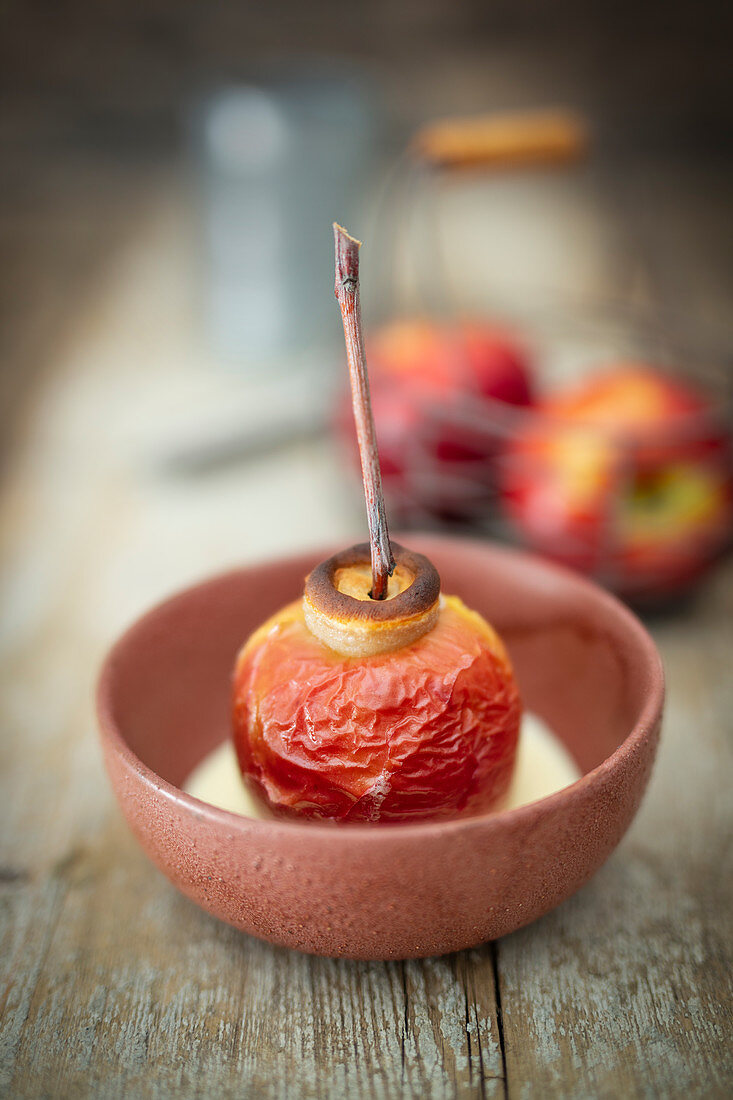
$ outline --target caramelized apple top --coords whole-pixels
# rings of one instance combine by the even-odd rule
[[[330,649],[345,656],[367,657],[392,651],[411,643],[432,629],[438,617],[441,578],[428,558],[392,543],[396,566],[388,580],[386,597],[378,601],[372,598],[372,575],[369,544],[359,544],[334,555],[317,566],[306,579],[303,602],[306,623],[311,632]]]

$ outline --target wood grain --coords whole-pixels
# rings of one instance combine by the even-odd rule
[[[124,248],[107,258],[93,292],[76,302],[69,338],[50,360],[23,436],[16,445],[0,509],[3,573],[0,892],[0,1093],[12,1097],[374,1097],[723,1097],[733,1090],[731,1047],[731,763],[733,566],[723,566],[697,602],[651,624],[665,658],[670,688],[666,730],[651,790],[631,832],[609,864],[582,893],[536,924],[493,945],[445,958],[386,964],[320,960],[269,947],[215,922],[179,896],[142,856],[114,806],[99,757],[90,700],[94,672],[107,643],[141,608],[181,584],[227,565],[293,549],[292,542],[353,542],[362,532],[361,504],[345,490],[331,447],[325,440],[182,483],[162,476],[153,463],[161,428],[208,416],[203,393],[237,403],[245,385],[211,366],[190,317],[194,264],[185,211],[170,180],[151,193]],[[585,258],[602,289],[609,270],[601,249]],[[682,190],[676,201],[694,219],[696,197]],[[245,518],[262,516],[256,531]]]
[[[168,888],[146,863],[116,817],[109,829],[59,869],[49,896],[30,930],[16,913],[16,936],[43,964],[13,968],[25,970],[23,989],[10,991],[4,1048],[12,1057],[13,1074],[3,1082],[14,1096],[41,1096],[54,1082],[63,1083],[64,1095],[142,1096],[195,1095],[241,1096],[244,1081],[250,1096],[389,1097],[395,1093],[416,1098],[444,1096],[447,1084],[462,1095],[503,1096],[500,1053],[496,1033],[492,963],[489,952],[415,963],[360,963],[315,959],[260,943],[210,919]],[[38,900],[28,893],[24,909],[36,908]]]

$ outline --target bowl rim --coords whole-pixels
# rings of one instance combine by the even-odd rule
[[[654,731],[661,719],[665,696],[665,678],[663,664],[654,640],[636,615],[620,600],[596,583],[566,567],[534,554],[486,540],[453,536],[427,531],[407,532],[408,539],[446,544],[459,542],[503,559],[520,559],[530,566],[575,584],[615,614],[636,638],[649,661],[650,691],[631,730],[613,752],[595,767],[570,784],[547,796],[511,809],[485,812],[474,816],[412,822],[372,823],[302,822],[278,818],[256,819],[204,802],[157,774],[134,753],[123,736],[113,716],[112,683],[117,656],[125,647],[134,633],[162,610],[185,600],[191,593],[258,569],[265,564],[283,564],[322,553],[317,549],[260,561],[228,569],[177,590],[156,603],[131,623],[115,641],[104,658],[97,681],[95,697],[97,717],[103,740],[142,780],[145,786],[198,818],[208,818],[214,825],[291,837],[295,832],[324,840],[339,837],[354,841],[389,843],[398,837],[412,840],[459,833],[505,822],[514,823],[534,817],[539,812],[550,812],[577,794],[595,786],[615,771],[625,757]]]

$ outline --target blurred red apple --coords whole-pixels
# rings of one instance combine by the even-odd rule
[[[620,364],[542,402],[526,421],[506,455],[502,498],[520,536],[537,550],[597,576],[622,593],[635,598],[667,595],[694,580],[723,548],[730,537],[733,508],[730,431],[716,413],[711,397],[693,386],[640,364]]]
[[[402,503],[436,514],[462,513],[461,493],[467,490],[467,496],[493,485],[493,462],[506,430],[495,402],[522,407],[531,402],[531,379],[526,354],[512,334],[478,321],[445,324],[416,318],[392,322],[373,333],[367,344],[373,410],[377,431],[385,490],[398,510]],[[342,418],[345,430],[351,431],[350,414]]]

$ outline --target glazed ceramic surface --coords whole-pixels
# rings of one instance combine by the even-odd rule
[[[494,623],[510,650],[525,704],[555,730],[584,774],[577,783],[543,800],[506,812],[431,824],[336,826],[249,819],[206,805],[179,789],[195,765],[229,733],[231,676],[235,655],[248,634],[276,609],[301,593],[305,574],[333,548],[226,574],[184,591],[149,612],[120,639],[106,661],[99,684],[98,709],[107,769],[123,812],[148,855],[180,890],[215,916],[271,942],[319,954],[363,958],[402,958],[446,953],[499,937],[539,917],[583,885],[613,851],[635,814],[649,778],[658,740],[663,702],[663,674],[655,646],[637,619],[610,595],[574,574],[522,553],[481,543],[437,536],[407,536],[408,545],[430,557],[441,574],[444,591],[456,594]]]

